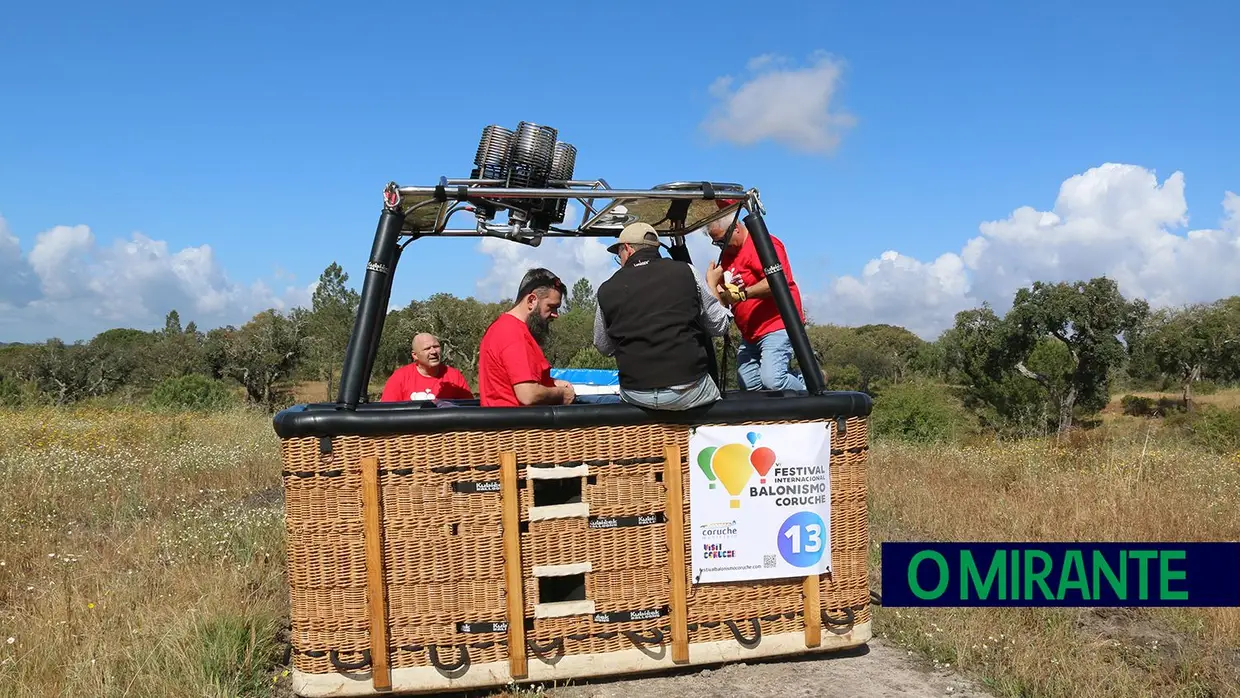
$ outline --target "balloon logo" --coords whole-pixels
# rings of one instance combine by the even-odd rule
[[[749,432],[747,435],[747,439],[751,446],[755,444],[760,435],[755,432]]]
[[[698,465],[710,482],[708,487],[714,490],[716,477],[711,467],[711,458],[717,447],[711,446],[705,448],[700,451],[697,460]]]
[[[749,448],[742,444],[727,444],[715,450],[711,459],[711,465],[715,474],[727,490],[735,498],[730,501],[731,508],[739,508],[740,504],[739,499],[735,499],[742,491],[753,471],[749,459]]]
[[[773,450],[765,446],[755,449],[750,455],[750,463],[760,476],[760,483],[766,483],[765,478],[776,460],[776,456]]]

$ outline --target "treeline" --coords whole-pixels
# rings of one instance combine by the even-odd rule
[[[1195,394],[1240,381],[1240,296],[1192,306],[1152,311],[1144,300],[1123,298],[1113,280],[1099,278],[1073,283],[1037,283],[1016,293],[1011,309],[1001,317],[988,305],[959,313],[953,326],[934,341],[926,341],[903,328],[879,323],[856,327],[810,324],[809,338],[831,389],[866,391],[887,407],[875,419],[907,421],[885,427],[906,433],[933,428],[949,414],[966,415],[977,428],[1008,434],[1041,434],[1063,431],[1097,414],[1118,390],[1176,390],[1179,410],[1193,411]],[[86,342],[67,344],[55,339],[42,343],[0,346],[0,402],[8,405],[67,404],[98,397],[171,406],[213,406],[241,400],[273,410],[290,403],[290,387],[311,382],[324,386],[322,392],[302,399],[333,400],[359,298],[339,264],[325,268],[309,308],[262,312],[240,327],[227,326],[203,331],[170,312],[161,330],[112,329]],[[483,331],[508,305],[440,294],[389,311],[372,375],[371,394],[376,399],[389,372],[409,361],[410,338],[419,331],[439,336],[448,362],[459,368],[476,388],[477,350]],[[595,297],[589,281],[581,279],[573,287],[545,349],[553,366],[583,368],[614,368],[614,362],[592,348]],[[721,338],[716,343],[730,389],[735,388],[734,349],[740,339],[732,329],[731,352],[725,355]],[[1130,400],[1133,411],[1149,408]]]

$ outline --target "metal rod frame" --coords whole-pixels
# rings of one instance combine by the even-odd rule
[[[620,229],[588,228],[616,206],[633,199],[696,200],[736,200],[710,216],[694,223],[693,230],[719,218],[735,214],[742,206],[750,212],[743,220],[754,243],[810,395],[826,393],[824,379],[814,356],[805,327],[791,295],[787,279],[770,238],[757,190],[746,190],[734,184],[676,183],[645,190],[611,190],[603,180],[574,180],[550,183],[563,188],[530,189],[503,188],[497,180],[440,179],[439,187],[400,187],[390,182],[385,191],[385,205],[378,221],[354,325],[347,348],[336,405],[337,409],[353,410],[368,398],[367,388],[377,353],[389,303],[395,269],[403,248],[399,243],[401,237],[480,237],[497,234],[488,230],[446,229],[446,212],[461,202],[482,202],[502,208],[502,199],[578,199],[585,207],[581,225],[575,230],[532,231],[541,237],[615,237]],[[405,226],[409,212],[432,203],[442,207],[436,216],[438,230],[407,230]],[[674,246],[674,257],[690,261],[687,248],[679,238]],[[596,198],[609,198],[613,202],[595,211],[593,203]],[[662,233],[674,237],[683,236],[690,228]],[[720,371],[717,376],[722,390],[727,378]],[[407,197],[417,201],[404,206]]]

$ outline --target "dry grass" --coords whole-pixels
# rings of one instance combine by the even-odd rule
[[[277,640],[285,607],[282,515],[274,435],[267,418],[240,412],[211,417],[89,410],[0,412],[5,439],[0,447],[0,694],[16,696],[236,696],[269,693],[282,648]]]
[[[75,409],[0,413],[5,438],[0,444],[0,696],[258,696],[285,693],[279,632],[287,613],[277,442],[268,416],[240,411],[207,417],[130,411]],[[1240,456],[1206,455],[1157,432],[1157,421],[1120,418],[1097,431],[1067,440],[929,448],[880,443],[872,450],[872,529],[875,546],[882,540],[1240,540]],[[1240,695],[1240,609],[1100,612],[1040,609],[879,609],[876,632],[986,680],[1002,695],[1213,696]]]
[[[1169,435],[1158,435],[1156,422],[1131,420],[1102,430],[1077,434],[1058,445],[1054,440],[935,448],[883,444],[873,450],[871,504],[874,544],[887,540],[1055,541],[1060,540],[1145,541],[1207,541],[1240,539],[1240,454],[1212,455],[1176,445]],[[1000,695],[1091,696],[1240,696],[1240,609],[1118,610],[952,609],[881,609],[876,622],[879,633],[986,680]]]
[[[1194,394],[1193,399],[1197,405],[1212,405],[1224,409],[1235,409],[1240,408],[1240,390],[1226,389],[1208,394]],[[1122,399],[1124,395],[1130,394],[1155,400],[1166,398],[1177,402],[1183,399],[1182,393],[1177,391],[1166,392],[1150,391],[1127,391],[1115,393],[1108,403],[1105,413],[1122,413]]]

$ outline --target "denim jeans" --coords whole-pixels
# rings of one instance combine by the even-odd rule
[[[805,383],[800,375],[791,371],[789,365],[794,354],[788,334],[786,330],[778,330],[762,336],[755,345],[742,341],[737,353],[737,372],[738,382],[743,390],[806,390]]]
[[[688,387],[680,389],[670,388],[663,388],[648,390],[626,390],[621,387],[621,397],[627,402],[651,409],[675,411],[687,410],[713,402],[720,398],[720,393],[713,379],[707,374]]]
[[[574,404],[614,404],[620,402],[620,397],[615,394],[591,394],[587,395],[577,395],[574,400]]]

